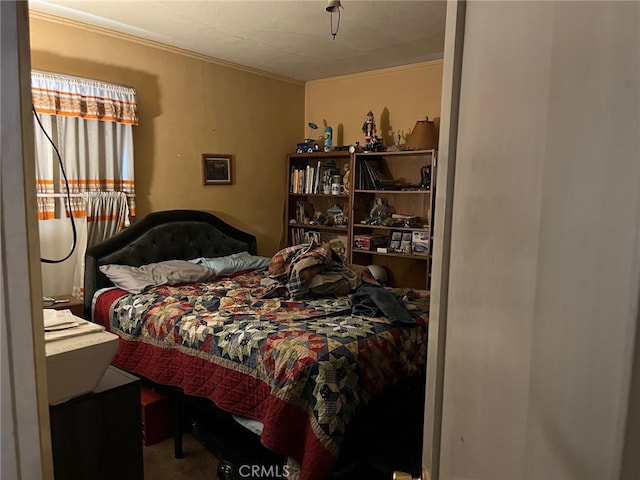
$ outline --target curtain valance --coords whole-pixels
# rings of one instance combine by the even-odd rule
[[[43,114],[73,117],[134,125],[138,125],[136,95],[133,88],[108,83],[100,81],[53,73],[38,71],[32,71],[31,75],[32,83],[32,99],[36,112]]]

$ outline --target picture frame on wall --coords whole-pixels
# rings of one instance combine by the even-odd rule
[[[203,170],[203,185],[227,185],[232,183],[232,155],[224,154],[202,154]]]

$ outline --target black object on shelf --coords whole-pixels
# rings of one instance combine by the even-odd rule
[[[420,187],[426,189],[426,190],[430,190],[431,178],[431,167],[430,165],[426,165],[421,168],[421,180]]]

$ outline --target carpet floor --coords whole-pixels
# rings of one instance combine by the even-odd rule
[[[173,452],[173,437],[153,445],[143,447],[144,469],[144,480],[216,480],[218,460],[199,442],[190,435],[186,433],[183,437],[184,458],[175,460]]]

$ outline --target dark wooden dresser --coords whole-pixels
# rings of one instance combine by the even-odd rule
[[[96,390],[91,393],[70,400],[64,403],[50,407],[50,416],[54,471],[56,480],[143,480],[142,432],[141,425],[140,382],[138,378],[110,365]]]

